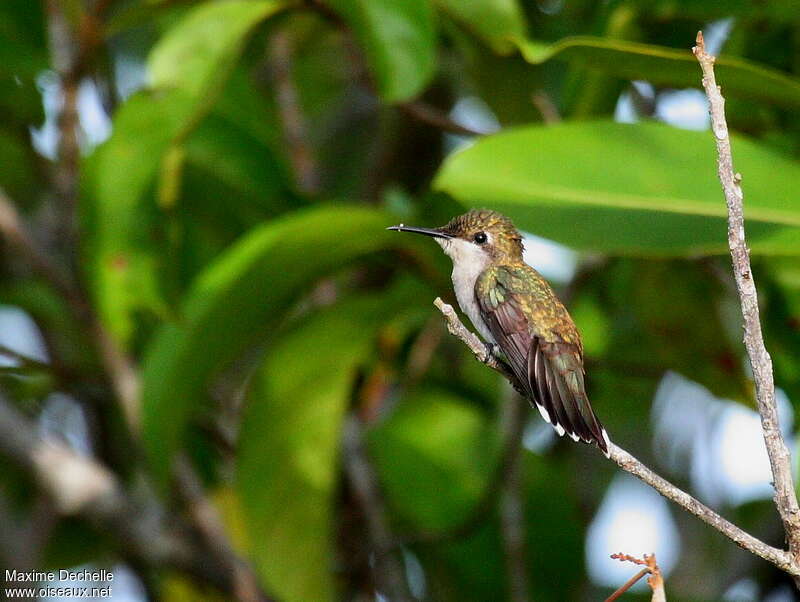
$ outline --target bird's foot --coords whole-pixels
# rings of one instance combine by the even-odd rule
[[[486,354],[484,362],[492,358],[496,357],[495,352],[497,348],[496,344],[492,343],[484,342]]]

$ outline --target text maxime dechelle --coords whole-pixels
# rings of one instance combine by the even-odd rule
[[[54,596],[70,598],[111,598],[112,590],[110,583],[115,579],[112,572],[104,569],[96,570],[82,570],[74,571],[63,569],[56,571],[21,571],[5,569],[5,576],[6,585],[22,583],[48,583],[39,587],[33,588],[5,588],[4,593],[6,599],[19,598],[50,597]],[[63,582],[78,582],[74,585],[53,584],[57,580]],[[90,585],[93,583],[104,583],[102,587]]]

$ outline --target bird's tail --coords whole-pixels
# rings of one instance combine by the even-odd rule
[[[536,405],[545,420],[554,426],[559,435],[568,434],[573,440],[596,444],[608,458],[610,442],[606,431],[593,411],[585,391],[582,361],[571,344],[539,342],[529,355],[529,367],[530,383]]]

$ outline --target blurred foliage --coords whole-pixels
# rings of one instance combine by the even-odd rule
[[[800,410],[800,204],[794,192],[800,178],[800,29],[795,2],[743,0],[468,0],[77,0],[62,3],[66,35],[79,59],[81,138],[78,245],[73,254],[58,239],[58,83],[61,55],[53,12],[30,0],[0,2],[0,185],[33,227],[35,237],[85,286],[100,323],[141,369],[142,454],[123,429],[90,335],[73,322],[59,293],[4,247],[0,256],[0,304],[22,307],[38,325],[50,358],[47,366],[2,367],[0,385],[32,416],[53,390],[72,394],[91,419],[92,448],[125,479],[151,478],[166,501],[172,499],[169,469],[177,453],[185,450],[201,471],[239,551],[251,560],[266,590],[285,602],[374,599],[367,527],[356,498],[342,474],[340,435],[348,411],[361,418],[393,531],[403,535],[457,526],[481,499],[499,458],[506,387],[445,332],[432,301],[438,294],[450,299],[449,263],[431,242],[384,231],[397,222],[437,225],[470,207],[487,206],[508,213],[522,229],[578,250],[578,272],[558,286],[585,336],[590,396],[613,438],[681,484],[691,479],[653,446],[649,407],[661,376],[670,369],[750,408],[753,404],[726,250],[726,207],[717,181],[712,133],[675,128],[663,109],[678,88],[699,86],[700,72],[690,51],[698,28],[726,33],[717,75],[727,97],[736,168],[743,174],[747,227],[776,381]],[[555,440],[549,434],[521,455],[528,575],[535,600],[598,600],[611,593],[586,574],[585,534],[616,469],[587,447]],[[460,538],[409,544],[402,555],[424,600],[497,600],[509,597],[500,523],[495,503],[478,528]],[[720,599],[728,585],[749,577],[765,594],[786,578],[672,508],[686,536],[679,564],[667,578],[670,600]],[[125,560],[125,553],[76,518],[54,527],[42,554],[42,565]],[[774,545],[782,545],[774,509],[764,500],[723,510],[726,515]],[[165,600],[207,599],[187,576],[141,572],[151,594]],[[36,495],[23,474],[0,469],[0,495],[30,521]],[[713,579],[697,575],[697,558],[715,558],[723,568]],[[465,142],[456,125],[492,130],[500,131]],[[110,119],[111,137],[95,147],[91,134]],[[620,105],[629,106],[631,124],[614,120]],[[529,432],[541,424],[532,412]]]

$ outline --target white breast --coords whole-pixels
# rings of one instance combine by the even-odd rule
[[[486,342],[497,343],[481,317],[474,291],[476,280],[488,266],[490,259],[488,255],[475,244],[459,239],[444,240],[436,239],[441,245],[446,254],[450,256],[453,261],[452,281],[457,300],[460,307]]]

